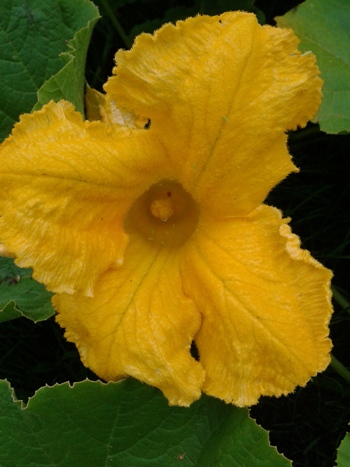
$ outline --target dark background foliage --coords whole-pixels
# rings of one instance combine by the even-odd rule
[[[289,138],[290,151],[301,172],[290,176],[269,195],[267,203],[281,208],[285,216],[292,216],[292,230],[301,237],[303,246],[325,265],[334,271],[334,286],[346,297],[350,289],[349,278],[350,238],[348,201],[350,164],[349,135],[330,135],[320,132],[317,125],[310,124],[307,128],[291,134]],[[298,467],[331,467],[335,464],[336,449],[344,435],[350,416],[350,386],[331,367],[311,381],[305,388],[298,388],[294,394],[280,398],[263,398],[258,405],[251,409],[251,415],[265,428],[271,431],[270,441]],[[95,0],[102,16],[95,29],[87,58],[87,81],[91,86],[101,90],[103,84],[111,73],[114,54],[118,48],[128,48],[135,36],[142,31],[151,32],[167,21],[175,21],[197,13],[208,14],[218,14],[224,11],[240,9],[256,12],[261,23],[274,24],[274,17],[284,14],[300,2],[293,0],[217,0]],[[53,319],[35,324],[24,318],[0,324],[0,378],[7,378],[15,388],[17,396],[25,400],[43,385],[66,381],[75,382],[86,378],[97,379],[94,375],[81,364],[75,347],[64,340],[62,331]],[[335,312],[331,324],[331,334],[334,344],[334,355],[345,365],[350,367],[350,314],[335,302]]]

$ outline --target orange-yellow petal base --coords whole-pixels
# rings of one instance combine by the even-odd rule
[[[95,297],[61,294],[53,299],[59,313],[57,320],[66,330],[66,338],[76,343],[84,363],[106,380],[117,380],[128,374],[161,389],[171,404],[187,406],[199,397],[201,391],[239,406],[255,405],[261,395],[278,395],[290,393],[299,385],[303,386],[312,376],[328,367],[331,344],[328,335],[328,325],[332,310],[329,286],[331,273],[299,247],[299,242],[277,209],[262,205],[248,216],[227,221],[221,221],[201,216],[195,203],[179,184],[166,180],[153,187],[136,201],[126,224],[130,239],[122,270],[105,273],[97,284]],[[174,201],[169,217],[165,219],[152,207],[155,201],[169,201],[169,193]],[[199,364],[191,357],[190,348],[193,339],[199,349]]]
[[[106,380],[116,380],[129,375],[161,389],[171,405],[187,406],[200,397],[205,372],[200,364],[190,354],[191,344],[201,325],[201,316],[194,302],[183,294],[179,263],[182,248],[193,231],[196,208],[188,195],[179,185],[168,180],[156,185],[136,201],[126,222],[130,240],[123,266],[120,270],[105,273],[96,284],[94,297],[85,297],[80,295],[59,294],[54,297],[53,304],[59,312],[57,320],[66,330],[65,337],[77,344],[83,363]],[[168,219],[163,219],[151,208],[155,201],[173,199],[174,209]]]

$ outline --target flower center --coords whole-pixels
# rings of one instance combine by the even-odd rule
[[[141,234],[151,245],[158,246],[176,246],[185,242],[193,232],[197,224],[199,214],[199,210],[197,205],[189,193],[184,189],[180,183],[170,180],[164,180],[152,186],[136,200],[126,217],[125,224],[126,231],[131,234],[134,233]]]
[[[158,218],[164,222],[166,222],[171,218],[174,213],[174,207],[172,202],[170,198],[159,198],[161,199],[157,199],[153,200],[150,206],[150,210],[153,216],[157,218]]]

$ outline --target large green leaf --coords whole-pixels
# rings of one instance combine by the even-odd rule
[[[54,310],[51,304],[51,298],[52,294],[47,291],[43,285],[32,279],[31,270],[19,268],[15,265],[12,259],[4,258],[0,258],[0,323],[8,320],[24,316],[36,322],[47,319],[54,314]]]
[[[38,102],[33,109],[38,109],[43,105],[51,100],[57,101],[63,98],[74,104],[77,110],[84,114],[84,99],[85,65],[86,55],[93,27],[99,18],[98,11],[89,1],[85,0],[67,2],[70,11],[67,11],[67,17],[79,16],[80,21],[83,17],[87,26],[79,30],[74,36],[74,38],[67,43],[68,51],[60,54],[66,65],[55,75],[50,78],[38,91]]]
[[[224,404],[220,401],[204,396],[189,408],[169,407],[161,392],[129,378],[119,383],[83,382],[71,386],[64,384],[40,389],[25,408],[20,401],[13,400],[12,392],[7,382],[0,381],[0,412],[1,416],[0,431],[0,464],[7,467],[50,466],[70,467],[105,466],[131,467],[146,466],[159,467],[180,465],[184,466],[277,467],[291,466],[290,462],[269,445],[267,433],[250,419],[247,410]]]
[[[348,432],[345,436],[338,449],[337,462],[338,467],[349,467],[350,465],[350,435]]]
[[[324,95],[317,119],[322,130],[328,133],[334,134],[342,132],[350,132],[350,4],[349,0],[308,0],[303,3],[283,16],[276,18],[278,26],[292,28],[301,40],[300,50],[307,52],[311,50],[316,56],[324,83],[323,91]]]
[[[0,73],[1,77],[0,96],[0,141],[8,136],[13,125],[21,113],[30,112],[38,100],[37,92],[44,85],[39,94],[40,104],[52,99],[69,98],[81,112],[83,108],[83,95],[85,56],[93,26],[98,18],[98,10],[90,0],[3,0],[0,3]],[[58,72],[58,75],[45,85],[43,84]]]

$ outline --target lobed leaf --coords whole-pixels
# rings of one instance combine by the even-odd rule
[[[32,278],[30,269],[26,269],[18,268],[14,263],[12,259],[6,258],[0,258],[0,323],[5,321],[24,316],[36,322],[44,320],[48,318],[54,314],[54,310],[51,304],[51,298],[52,294],[45,289],[44,285],[39,283]]]
[[[61,70],[44,83],[38,91],[38,101],[33,110],[38,110],[45,104],[52,100],[57,101],[64,99],[72,103],[79,112],[84,114],[84,98],[85,66],[86,56],[93,28],[99,17],[97,8],[88,0],[76,0],[68,3],[70,9],[69,14],[72,18],[77,16],[87,24],[86,26],[77,31],[73,38],[67,43],[68,51],[60,54],[65,64]]]
[[[305,52],[311,51],[316,55],[318,65],[321,71],[321,76],[324,80],[323,99],[317,118],[322,131],[332,134],[344,132],[350,132],[350,38],[349,34],[350,26],[350,2],[346,0],[308,0],[303,3],[283,16],[276,18],[278,26],[292,28],[297,36],[301,39],[300,50]]]
[[[85,57],[93,26],[98,18],[98,10],[90,0],[32,0],[8,0],[0,2],[0,74],[2,78],[0,90],[0,141],[8,136],[14,123],[18,120],[19,115],[25,112],[30,112],[38,99],[37,93],[40,88],[39,99],[42,105],[47,99],[72,98],[72,101],[80,111],[83,107],[83,97]],[[49,79],[58,72],[58,75],[52,80]],[[50,80],[48,84],[44,85],[47,80]]]
[[[290,462],[269,445],[267,433],[250,419],[247,410],[229,406],[216,399],[203,397],[189,408],[170,407],[159,391],[130,378],[118,383],[108,383],[85,381],[70,387],[68,383],[40,389],[26,407],[14,399],[11,389],[6,381],[0,381],[0,441],[2,448],[0,452],[0,464],[9,467],[26,467],[30,465],[70,467],[92,465],[101,467],[114,465],[119,466],[196,466],[227,465],[239,467],[276,467],[291,466]]]
[[[338,449],[337,462],[337,466],[340,467],[348,467],[350,464],[350,435],[348,432],[345,436]]]

